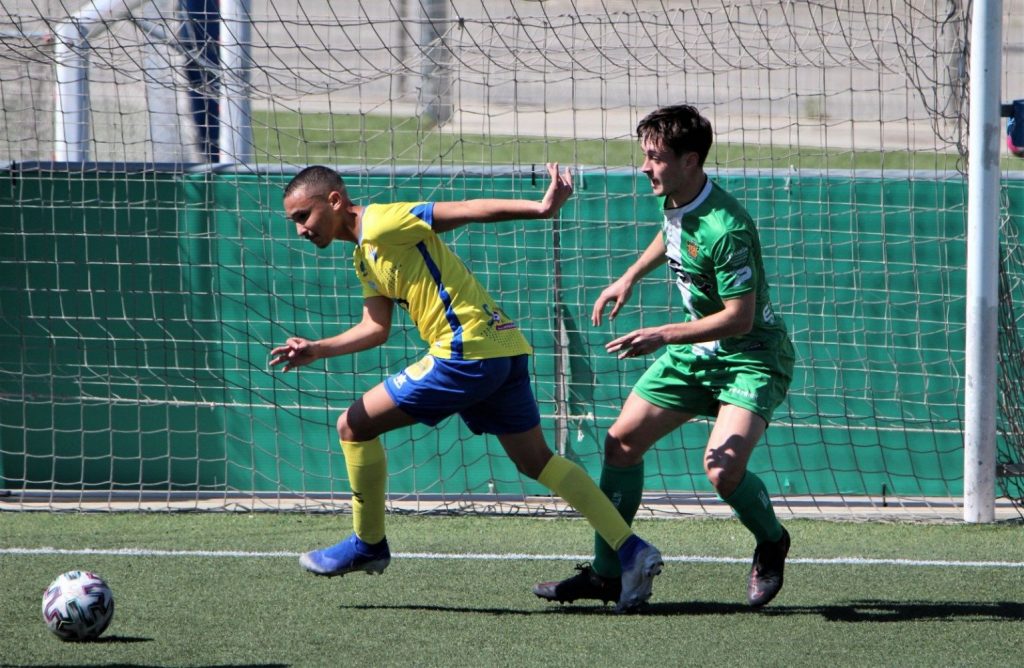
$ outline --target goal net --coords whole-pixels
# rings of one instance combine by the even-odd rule
[[[591,327],[588,316],[597,294],[632,262],[657,232],[661,214],[638,165],[637,120],[660,105],[687,102],[703,110],[716,130],[708,171],[749,209],[758,224],[774,300],[789,328],[799,356],[793,387],[749,465],[765,480],[781,514],[960,517],[963,482],[966,178],[969,5],[959,0],[824,2],[603,0],[314,2],[310,0],[114,0],[81,4],[54,0],[10,0],[0,10],[0,339],[8,353],[0,363],[0,508],[346,508],[349,488],[333,424],[356,397],[425,352],[411,324],[399,316],[390,341],[378,349],[285,374],[267,367],[268,350],[291,335],[318,337],[338,333],[361,318],[361,295],[345,249],[316,253],[297,238],[281,212],[281,188],[299,167],[325,163],[342,171],[357,201],[441,200],[471,197],[541,197],[548,160],[575,168],[578,189],[559,220],[464,228],[446,238],[531,339],[536,390],[548,443],[599,476],[604,434],[650,359],[617,361],[602,344],[632,328],[680,319],[682,306],[667,273],[651,274],[613,326]],[[519,475],[492,437],[475,436],[455,417],[435,428],[415,427],[387,434],[390,507],[396,511],[566,512],[541,486]],[[1023,160],[1004,154],[1001,184],[1004,244],[999,417],[1000,498],[1019,501],[1022,465],[1020,291],[1024,271],[1017,232],[1024,207]],[[710,427],[698,420],[661,441],[648,455],[643,515],[723,513],[703,473],[702,453]],[[1024,51],[1008,39],[1003,50],[1003,97],[1024,97]],[[1004,33],[1024,33],[1024,11],[1005,3]]]

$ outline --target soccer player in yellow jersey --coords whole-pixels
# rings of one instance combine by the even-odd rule
[[[369,390],[338,418],[337,428],[352,490],[353,534],[336,545],[301,555],[300,564],[317,575],[336,576],[357,571],[380,574],[391,560],[385,529],[386,453],[379,436],[414,423],[433,425],[457,413],[474,433],[494,434],[520,472],[548,487],[579,511],[616,553],[622,575],[616,611],[635,610],[651,596],[652,580],[663,569],[659,550],[636,535],[595,482],[577,465],[551,452],[541,431],[539,411],[531,387],[528,357],[533,351],[514,321],[437,235],[467,224],[553,217],[574,191],[570,169],[560,173],[557,164],[547,164],[551,182],[541,201],[498,199],[356,205],[350,198],[340,174],[323,166],[311,166],[298,173],[284,189],[284,210],[299,236],[323,249],[340,240],[355,244],[354,267],[363,291],[362,320],[338,335],[318,340],[293,337],[271,351],[271,366],[283,365],[284,372],[322,359],[369,349],[383,344],[389,336],[395,305],[407,311],[429,349],[423,358]]]

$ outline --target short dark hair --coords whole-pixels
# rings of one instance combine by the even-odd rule
[[[319,165],[313,165],[303,169],[290,180],[284,191],[284,198],[299,188],[309,188],[312,195],[326,195],[333,191],[337,191],[344,194],[346,189],[343,179],[335,170]]]
[[[699,113],[696,108],[690,105],[673,105],[659,108],[645,116],[639,123],[636,130],[640,141],[647,140],[672,150],[678,155],[688,152],[696,152],[702,166],[710,151],[713,141],[713,133],[710,121]]]

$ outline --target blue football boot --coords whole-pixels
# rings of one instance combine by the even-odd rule
[[[370,574],[381,574],[390,562],[390,552],[386,538],[374,545],[368,544],[353,534],[334,546],[302,554],[299,562],[305,570],[315,574],[329,577],[342,576],[348,573],[360,571]]]
[[[634,611],[644,604],[651,597],[653,578],[662,572],[663,559],[658,549],[634,534],[618,550],[622,570],[621,583],[621,591],[618,603],[614,611],[620,613]]]

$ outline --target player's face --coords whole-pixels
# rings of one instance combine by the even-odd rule
[[[671,149],[645,138],[640,144],[644,159],[640,169],[650,180],[654,194],[668,198],[668,206],[679,206],[692,199],[691,193],[695,184],[703,185],[703,175],[696,152],[686,152],[678,155]]]
[[[298,188],[284,198],[284,207],[287,218],[295,224],[297,234],[311,242],[320,248],[326,248],[335,238],[335,223],[331,199],[336,193],[329,196],[309,194],[306,188]]]

